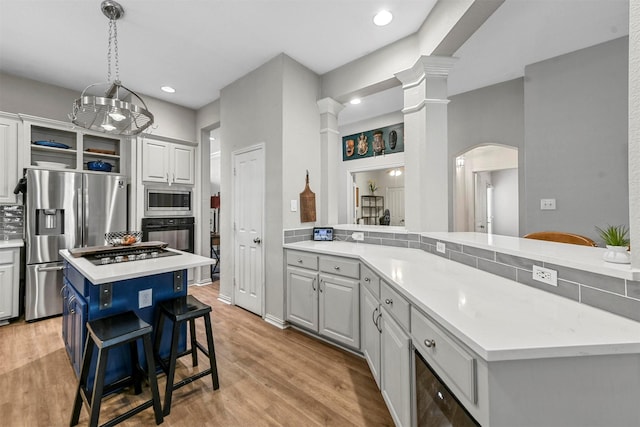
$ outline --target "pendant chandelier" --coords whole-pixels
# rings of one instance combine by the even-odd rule
[[[101,9],[103,13],[109,20],[109,29],[108,50],[107,54],[108,64],[107,82],[91,84],[84,89],[80,97],[74,101],[72,112],[69,116],[73,124],[90,130],[112,134],[130,136],[137,135],[153,124],[154,116],[150,113],[141,97],[120,83],[117,32],[117,20],[124,15],[124,8],[116,1],[106,0],[101,3]],[[96,96],[87,94],[88,90],[101,86],[107,86],[104,96]],[[115,80],[112,79],[112,47],[115,60]],[[135,98],[142,106],[133,103]],[[121,96],[129,99],[124,101]]]

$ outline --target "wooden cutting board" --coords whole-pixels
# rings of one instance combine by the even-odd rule
[[[74,257],[83,257],[97,254],[107,252],[130,249],[143,249],[164,248],[168,246],[167,243],[159,241],[151,241],[149,242],[142,242],[130,245],[102,246],[95,246],[69,249],[70,254]]]

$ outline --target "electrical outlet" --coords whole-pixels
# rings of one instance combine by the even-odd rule
[[[351,236],[354,241],[363,241],[364,239],[364,232],[353,232]]]
[[[534,280],[553,286],[557,286],[557,271],[555,270],[542,267],[533,264],[533,269],[532,276]]]
[[[543,210],[555,210],[556,208],[556,199],[541,199],[540,202],[540,209]]]
[[[444,242],[437,242],[436,247],[437,252],[442,253],[446,253],[446,246]]]
[[[143,290],[139,291],[139,308],[141,309],[146,307],[150,307],[152,304],[152,289],[145,289],[147,290]]]

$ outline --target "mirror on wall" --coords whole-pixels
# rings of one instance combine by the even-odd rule
[[[404,226],[405,219],[404,214],[405,203],[404,184],[404,166],[356,172],[352,173],[353,190],[354,192],[353,223],[364,225],[379,225]]]

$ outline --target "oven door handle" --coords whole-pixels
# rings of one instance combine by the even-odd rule
[[[167,226],[163,226],[157,225],[159,226],[146,226],[143,228],[148,229],[160,229],[167,228]]]

